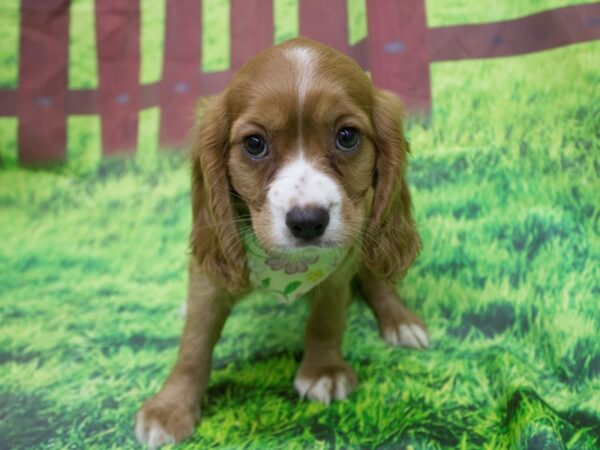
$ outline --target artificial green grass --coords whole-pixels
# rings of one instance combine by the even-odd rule
[[[408,305],[426,321],[432,338],[432,349],[423,352],[391,348],[381,341],[368,308],[357,297],[351,308],[344,352],[362,382],[348,401],[326,406],[299,400],[291,384],[301,355],[305,304],[282,305],[270,298],[253,295],[236,308],[216,349],[212,382],[202,405],[203,419],[194,437],[177,448],[267,448],[598,448],[600,436],[600,364],[599,317],[598,156],[600,152],[599,41],[521,57],[437,64],[432,67],[434,109],[431,121],[410,121],[408,131],[413,150],[409,175],[425,250],[399,287]],[[157,392],[175,358],[182,322],[177,313],[186,291],[187,236],[190,224],[188,167],[181,153],[141,153],[145,156],[85,160],[52,170],[25,170],[8,164],[0,173],[0,443],[0,448],[134,448],[133,415],[144,399]],[[75,147],[96,148],[98,125],[92,121],[78,124],[69,140],[70,152],[76,157]]]
[[[18,27],[20,15],[19,10],[20,0],[4,0],[0,6],[0,42],[3,42],[0,46],[0,88],[12,88],[16,87],[18,77],[19,63],[19,56],[17,50],[19,46],[19,27]]]
[[[95,3],[88,0],[72,0],[70,4],[69,37],[69,50],[68,85],[69,89],[94,89],[98,87],[98,70],[96,40],[95,25]]]
[[[141,13],[140,32],[140,53],[141,57],[140,66],[140,83],[146,84],[160,81],[162,76],[164,52],[164,37],[166,18],[166,0],[140,0]]]

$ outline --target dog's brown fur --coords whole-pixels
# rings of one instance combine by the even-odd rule
[[[269,239],[269,217],[264,208],[266,188],[279,167],[292,157],[293,143],[301,132],[311,160],[319,169],[337,179],[346,194],[342,211],[345,227],[341,241],[352,246],[342,265],[310,294],[311,309],[306,328],[304,355],[296,379],[296,385],[303,395],[326,402],[343,398],[357,385],[357,379],[341,353],[346,311],[350,298],[350,280],[358,273],[362,281],[364,295],[379,320],[381,333],[394,343],[402,345],[399,326],[417,325],[425,329],[421,321],[402,305],[392,285],[406,270],[418,254],[421,244],[411,213],[411,200],[405,176],[409,148],[402,131],[402,104],[393,94],[375,89],[366,75],[355,62],[334,50],[301,37],[264,51],[241,69],[223,93],[209,100],[194,131],[192,149],[192,195],[193,221],[186,320],[177,362],[160,392],[145,403],[138,414],[137,438],[151,445],[180,440],[192,434],[199,415],[199,404],[208,384],[212,351],[227,317],[237,298],[249,288],[245,253],[236,223],[241,214],[249,214],[257,237],[268,250],[272,244]],[[291,64],[282,64],[285,50],[299,46],[308,47],[319,56],[311,89],[301,110],[293,93],[299,76]],[[360,151],[348,156],[332,152],[332,132],[341,126],[351,126],[359,129],[363,138]],[[268,135],[273,157],[259,163],[246,157],[238,150],[244,137],[258,132]],[[316,383],[325,378],[330,380],[330,388],[311,393]],[[151,438],[152,431],[165,436]]]

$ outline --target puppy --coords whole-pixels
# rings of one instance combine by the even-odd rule
[[[186,319],[177,362],[159,394],[145,402],[136,417],[137,440],[152,447],[180,441],[191,435],[200,416],[199,404],[209,381],[212,352],[228,315],[239,297],[251,289],[264,289],[289,302],[308,293],[310,305],[303,357],[293,384],[301,397],[329,404],[331,400],[344,400],[357,385],[356,375],[343,358],[341,350],[347,308],[351,296],[350,281],[356,274],[360,277],[363,294],[377,318],[382,337],[392,345],[420,348],[429,345],[425,325],[401,303],[393,285],[418,255],[421,245],[411,212],[411,199],[405,175],[409,148],[403,134],[401,102],[392,94],[375,88],[363,70],[343,53],[307,39],[297,38],[265,50],[240,69],[223,93],[209,100],[193,133],[192,162],[192,199],[193,221]]]

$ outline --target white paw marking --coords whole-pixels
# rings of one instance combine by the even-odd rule
[[[176,442],[175,438],[167,433],[157,421],[152,421],[148,424],[142,412],[137,414],[135,434],[137,439],[140,444],[145,445],[150,449],[155,449],[166,444],[173,444]]]
[[[187,314],[187,303],[185,302],[181,304],[178,312],[179,316],[181,319],[185,319],[185,318]]]
[[[396,328],[389,328],[384,331],[384,340],[392,345],[413,348],[427,348],[429,345],[429,339],[425,330],[420,326],[416,324],[402,324]]]
[[[295,378],[294,385],[301,398],[306,398],[318,401],[326,405],[330,404],[332,400],[345,400],[355,387],[352,384],[345,374],[341,373],[332,376],[323,376],[315,381],[299,376]]]

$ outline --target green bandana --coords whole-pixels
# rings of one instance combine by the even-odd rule
[[[243,242],[248,254],[247,262],[250,270],[250,281],[255,289],[267,291],[276,295],[280,301],[290,302],[299,298],[325,279],[339,266],[347,252],[348,248],[342,249],[312,248],[291,253],[284,253],[272,255],[268,254],[258,241],[254,233],[244,233]]]

